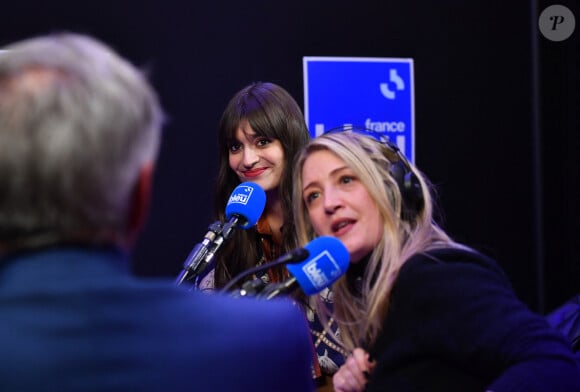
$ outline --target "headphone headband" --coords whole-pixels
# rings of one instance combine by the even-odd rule
[[[384,146],[384,155],[391,164],[390,174],[397,184],[403,199],[403,204],[401,214],[401,219],[408,221],[413,221],[423,208],[424,204],[423,194],[420,182],[416,175],[413,171],[410,164],[404,154],[400,150],[398,146],[389,139],[387,135],[367,128],[348,125],[348,126],[333,128],[326,131],[322,134],[346,132],[351,132],[371,138]]]

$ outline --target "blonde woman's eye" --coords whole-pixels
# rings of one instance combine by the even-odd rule
[[[312,192],[308,194],[307,194],[305,198],[306,204],[310,204],[321,195],[320,194],[319,192]]]
[[[353,180],[354,182],[354,177],[350,176],[344,176],[342,177],[341,178],[341,183],[347,184],[352,182]]]

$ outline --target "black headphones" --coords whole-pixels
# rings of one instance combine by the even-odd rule
[[[390,141],[387,135],[367,128],[348,125],[348,126],[333,128],[326,131],[322,134],[345,132],[349,131],[358,134],[369,137],[381,143],[384,147],[384,154],[391,164],[390,170],[390,174],[397,184],[402,195],[403,203],[401,215],[401,219],[408,221],[412,221],[420,213],[424,206],[424,199],[420,181],[412,170],[410,165],[406,157],[400,150],[397,145]]]

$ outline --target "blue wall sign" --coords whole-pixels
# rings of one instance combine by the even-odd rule
[[[396,143],[410,161],[414,162],[414,101],[413,60],[406,58],[365,58],[343,57],[303,57],[304,85],[304,106],[306,122],[313,138],[333,128],[346,126],[363,127],[385,134],[392,142]]]

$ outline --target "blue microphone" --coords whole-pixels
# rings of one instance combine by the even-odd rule
[[[251,182],[245,182],[238,185],[231,194],[225,209],[226,219],[230,221],[233,226],[237,226],[243,229],[246,229],[255,225],[262,214],[266,203],[266,196],[264,191],[258,184]]]
[[[221,246],[231,235],[235,228],[247,229],[255,225],[262,214],[266,203],[266,196],[264,190],[258,185],[252,182],[245,182],[240,184],[232,191],[225,210],[227,222],[222,225],[218,221],[212,224],[202,243],[198,244],[190,254],[184,265],[184,269],[178,277],[177,282],[178,285],[185,281],[194,279],[198,281],[203,277],[204,272],[208,271],[208,267],[212,266],[215,254]]]
[[[322,236],[315,239],[304,247],[308,250],[309,256],[304,262],[293,264],[288,264],[286,267],[292,277],[281,283],[274,284],[269,286],[262,291],[259,296],[268,299],[291,292],[299,287],[308,296],[315,294],[330,286],[347,271],[350,260],[350,256],[348,251],[341,241],[334,237],[328,236]]]

